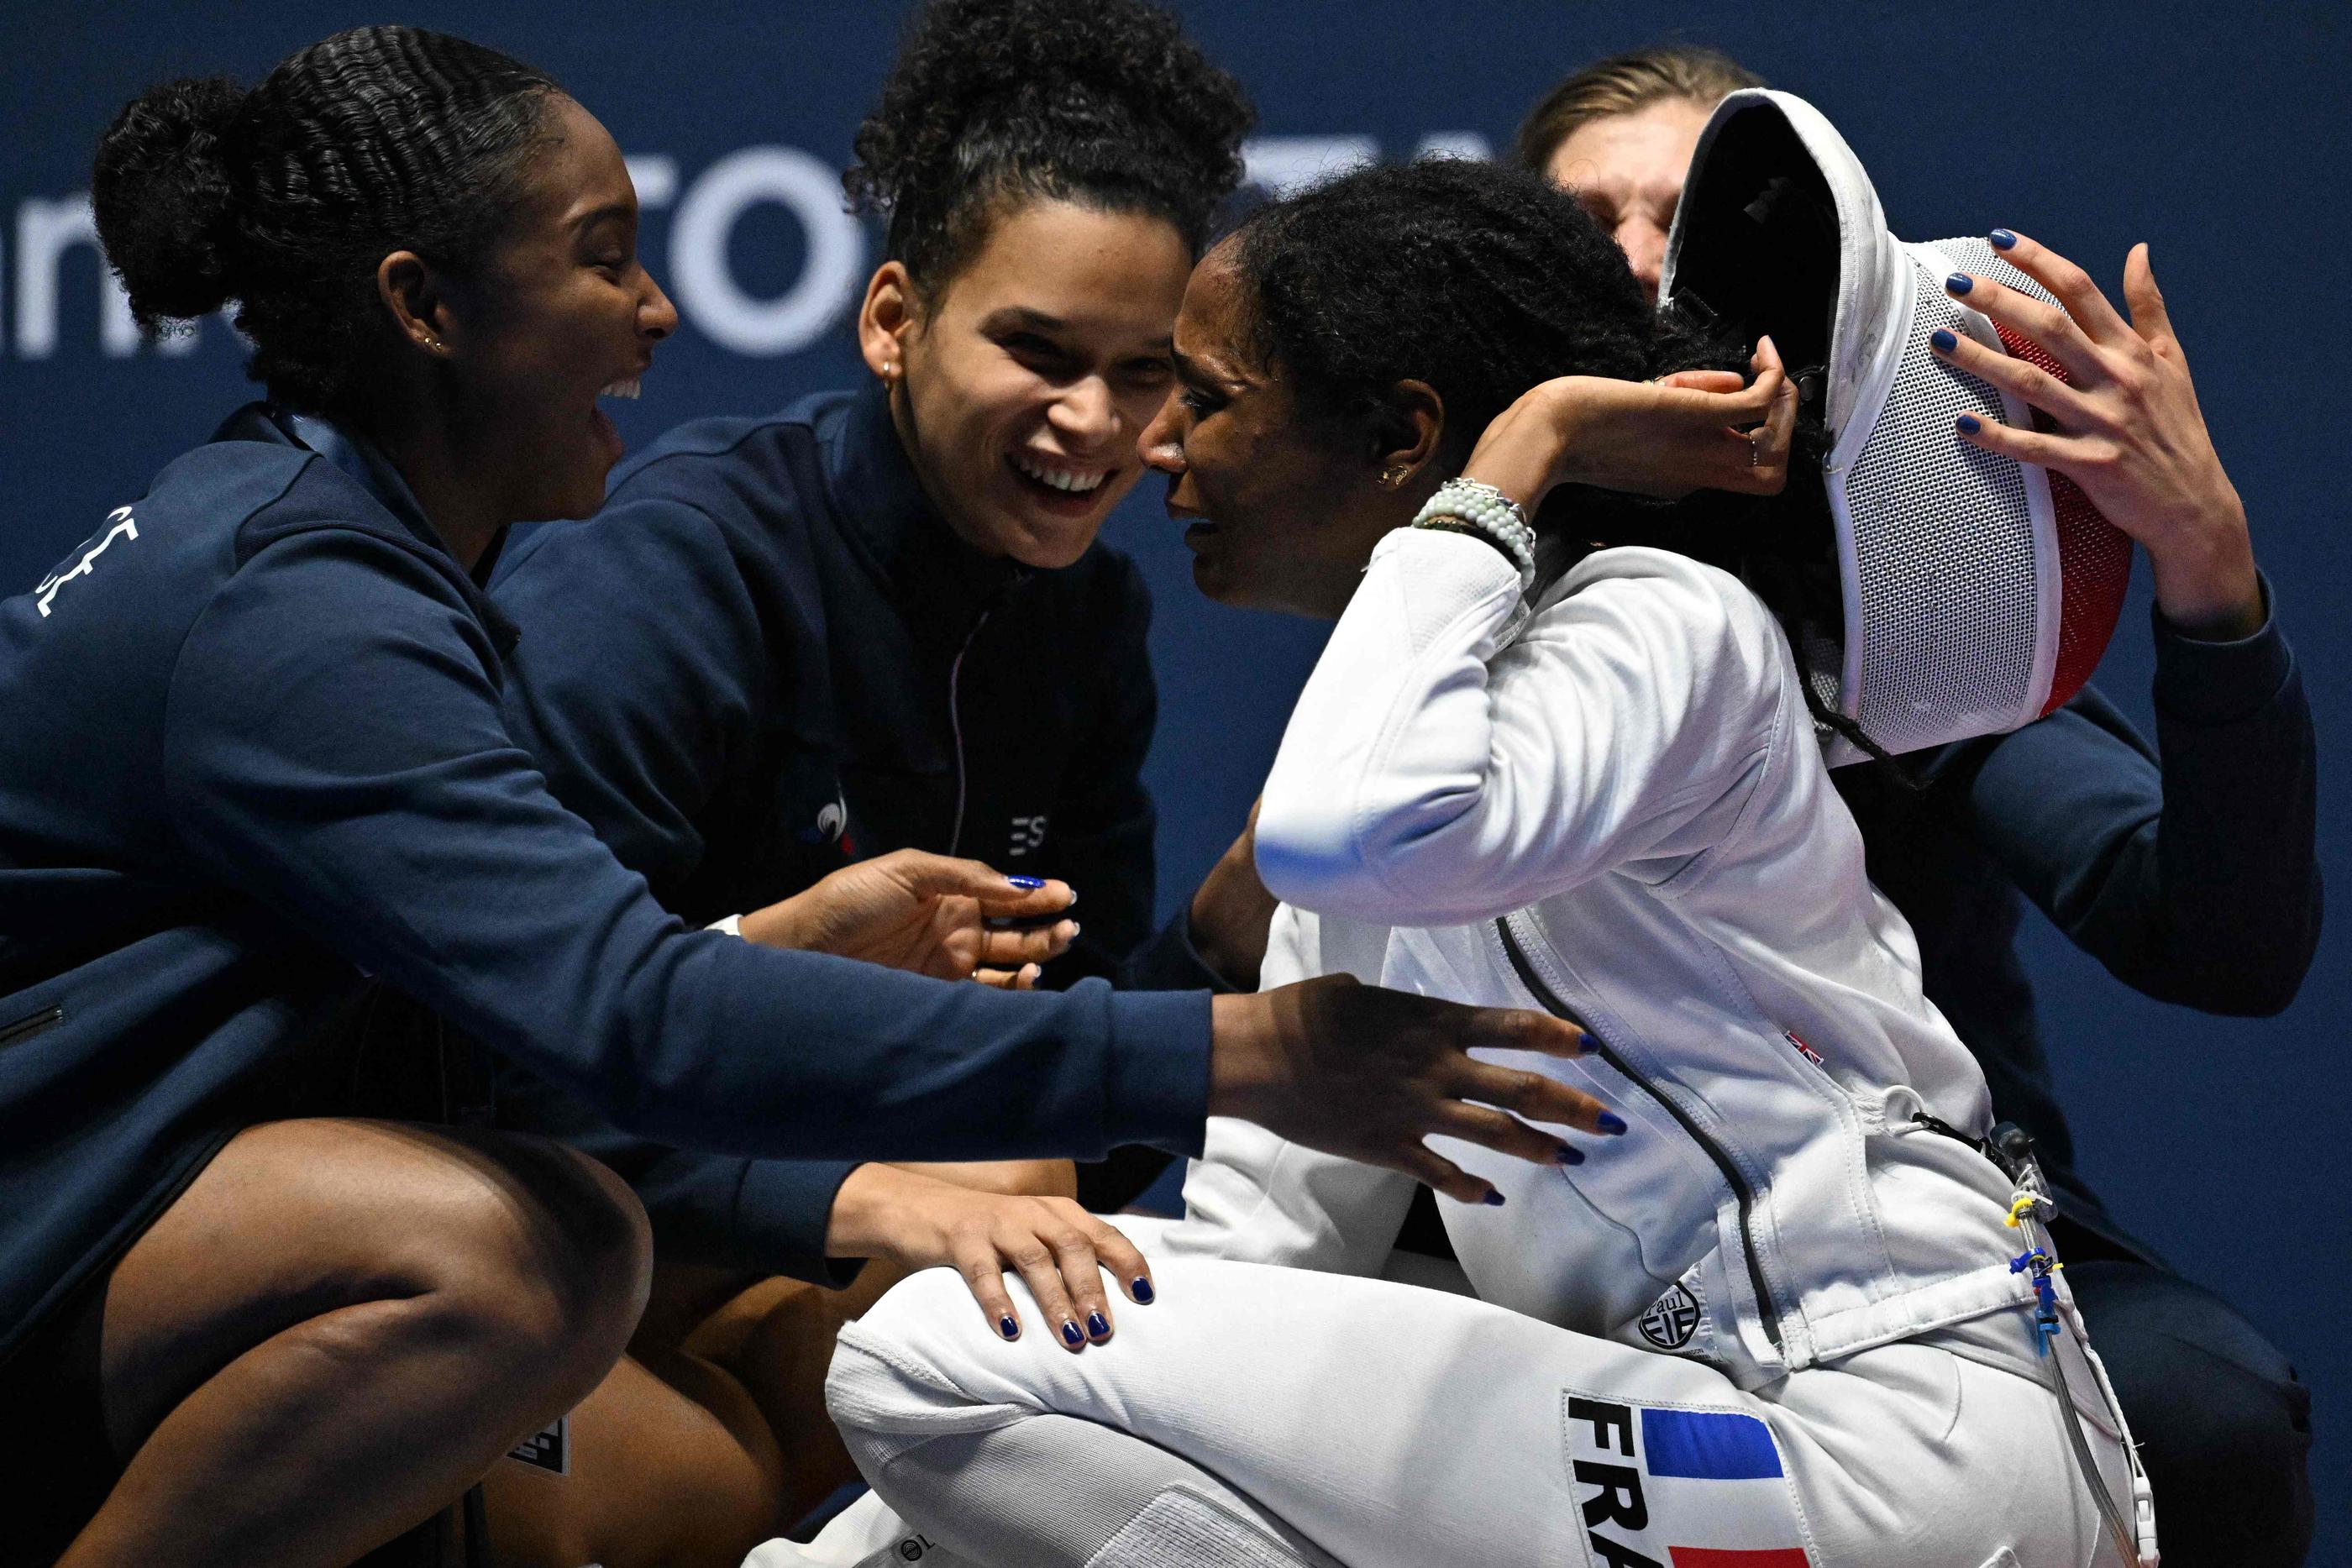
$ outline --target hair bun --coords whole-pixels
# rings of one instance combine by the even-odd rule
[[[128,292],[135,319],[151,332],[165,321],[200,317],[225,305],[236,293],[229,257],[234,195],[225,145],[246,93],[228,78],[177,79],[148,89],[125,106],[100,139],[92,176],[92,205],[105,255]]]

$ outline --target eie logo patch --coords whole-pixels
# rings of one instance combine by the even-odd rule
[[[1648,1307],[1638,1319],[1636,1327],[1644,1339],[1662,1350],[1678,1351],[1689,1343],[1702,1317],[1701,1307],[1686,1288],[1677,1282]]]

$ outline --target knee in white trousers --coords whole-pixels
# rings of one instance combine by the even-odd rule
[[[1155,1260],[1156,1303],[1121,1308],[1116,1337],[1074,1355],[1039,1333],[1008,1343],[988,1333],[962,1281],[947,1270],[910,1277],[843,1334],[827,1387],[831,1410],[868,1481],[913,1525],[975,1563],[1013,1568],[1119,1563],[1099,1553],[1170,1496],[1200,1505],[1151,1538],[1157,1563],[1339,1563],[1356,1568],[1517,1563],[1668,1564],[1680,1547],[1785,1553],[1773,1565],[1985,1568],[2009,1551],[2022,1563],[2109,1563],[2096,1510],[2074,1472],[2055,1401],[2039,1384],[1923,1343],[1885,1346],[1744,1393],[1706,1364],[1581,1335],[1481,1302],[1399,1284],[1219,1260]],[[1268,1555],[1257,1559],[1231,1545],[1181,1555],[1186,1528],[1213,1514]],[[1030,1322],[1039,1321],[1016,1280],[1008,1280]]]

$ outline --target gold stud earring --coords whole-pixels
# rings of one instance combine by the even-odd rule
[[[1383,488],[1393,490],[1401,486],[1410,472],[1409,465],[1395,462],[1385,468],[1380,476],[1379,482]]]

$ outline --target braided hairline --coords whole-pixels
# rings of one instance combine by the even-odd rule
[[[238,326],[257,345],[247,373],[291,405],[331,410],[350,402],[383,329],[373,270],[389,247],[411,248],[457,273],[482,266],[516,200],[530,153],[546,140],[547,99],[560,89],[551,78],[492,50],[445,35],[373,26],[341,34],[287,58],[250,94],[231,127],[232,221],[224,243],[240,287]]]

